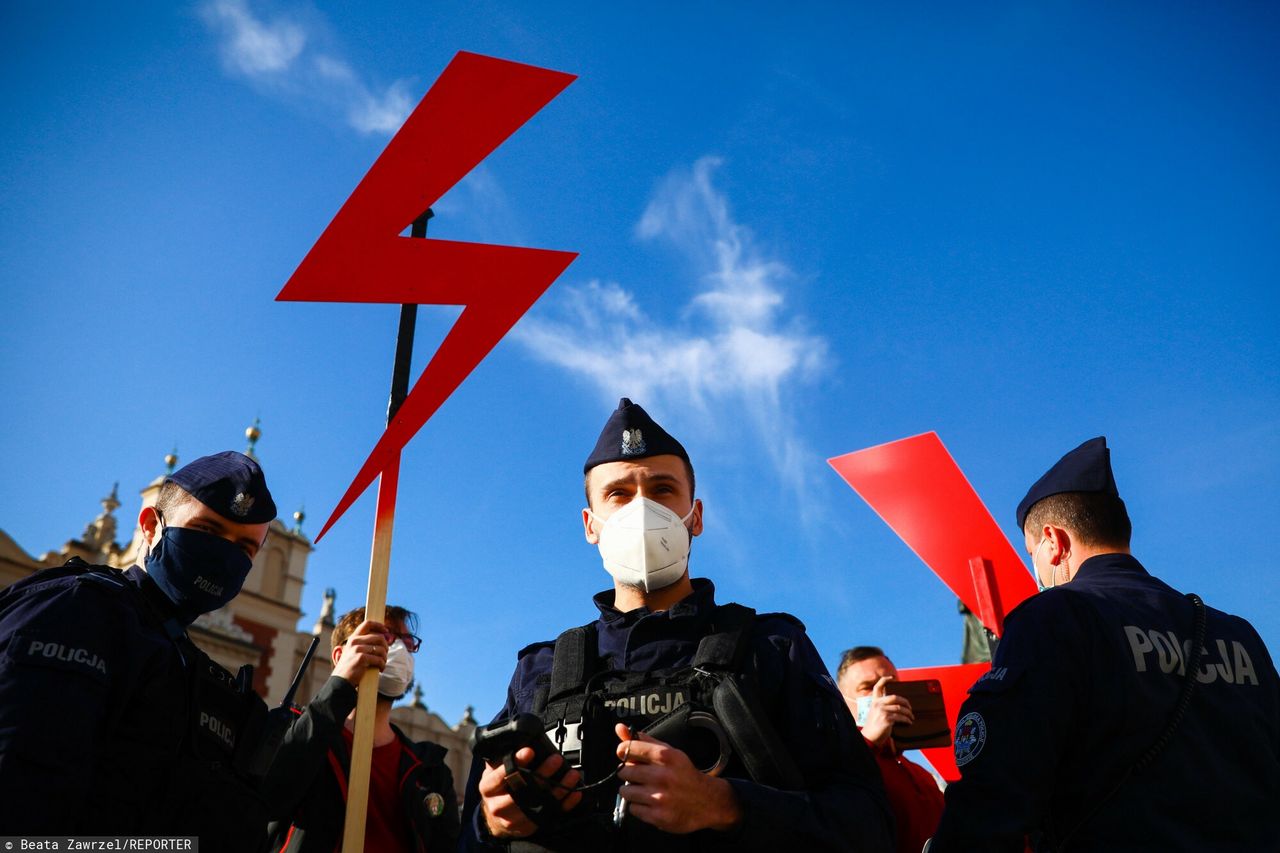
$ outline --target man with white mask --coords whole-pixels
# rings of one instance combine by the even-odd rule
[[[596,546],[614,587],[594,597],[599,619],[521,650],[505,703],[490,730],[509,724],[539,735],[545,730],[555,753],[536,763],[532,745],[512,750],[490,766],[477,760],[467,787],[462,849],[536,851],[854,850],[892,850],[892,821],[878,771],[836,687],[799,621],[786,614],[759,614],[738,604],[717,605],[711,580],[689,577],[691,540],[703,532],[703,503],[695,497],[694,471],[685,448],[640,407],[624,397],[608,420],[584,466],[587,507],[581,512],[586,542]]]
[[[342,835],[358,685],[362,674],[371,666],[381,670],[375,716],[365,849],[382,853],[432,853],[455,850],[458,831],[457,801],[451,773],[443,760],[448,750],[434,743],[412,741],[389,720],[393,704],[413,687],[414,656],[420,647],[416,614],[401,607],[387,606],[385,623],[366,621],[363,606],[343,615],[332,632],[331,655],[334,673],[305,709],[295,709],[299,716],[287,734],[265,783],[272,805],[271,850],[283,853],[329,852],[338,848]]]

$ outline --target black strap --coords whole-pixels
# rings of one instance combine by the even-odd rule
[[[750,632],[756,613],[754,609],[735,603],[729,603],[717,607],[713,613],[711,631],[701,639],[691,663],[694,668],[739,671],[747,648]]]
[[[711,631],[701,639],[691,663],[694,667],[735,671],[739,670],[749,644],[749,628],[753,624],[756,613],[754,609],[735,603],[716,606],[712,619]],[[596,627],[595,622],[566,630],[557,639],[554,646],[548,702],[584,692],[588,681],[599,667]]]
[[[550,701],[584,692],[588,679],[593,675],[598,663],[597,641],[595,623],[566,630],[557,639],[554,647],[549,696]]]
[[[1194,608],[1193,641],[1190,659],[1184,662],[1185,669],[1179,697],[1167,724],[1158,739],[1131,764],[1116,783],[1062,839],[1054,848],[1059,853],[1067,849],[1068,842],[1124,785],[1134,773],[1141,773],[1161,754],[1168,745],[1180,724],[1190,704],[1202,658],[1207,622],[1207,610],[1201,598],[1196,593],[1187,593],[1185,597],[1190,600]]]

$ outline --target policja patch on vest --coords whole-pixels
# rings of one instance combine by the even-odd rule
[[[955,760],[958,767],[962,767],[978,756],[984,746],[987,736],[986,724],[980,713],[975,711],[967,714],[957,722],[954,739]]]

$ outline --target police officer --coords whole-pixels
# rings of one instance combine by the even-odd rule
[[[267,710],[251,687],[251,667],[234,677],[192,644],[184,629],[200,615],[221,608],[238,594],[277,511],[257,462],[239,453],[227,452],[198,459],[166,478],[154,507],[143,507],[139,520],[147,548],[144,566],[121,571],[73,559],[64,566],[40,571],[0,592],[0,822],[10,834],[199,835],[202,850],[255,851],[263,845],[266,825],[264,808],[254,788],[253,768],[265,760],[256,750]]]
[[[594,596],[599,618],[550,642],[535,643],[521,651],[497,724],[532,712],[558,751],[535,767],[531,747],[487,767],[478,761],[468,785],[463,849],[562,850],[892,850],[892,820],[876,767],[826,669],[799,621],[785,614],[760,614],[738,605],[716,605],[712,581],[690,578],[687,567],[691,539],[703,531],[703,505],[694,495],[694,472],[685,449],[639,406],[624,398],[609,418],[584,466],[587,507],[582,514],[585,539],[597,546],[614,588]]]
[[[970,689],[954,734],[956,760],[963,777],[946,790],[946,810],[929,851],[1022,851],[1026,835],[1040,851],[1255,851],[1280,849],[1280,681],[1264,643],[1246,620],[1207,607],[1150,575],[1129,552],[1131,525],[1114,480],[1105,439],[1098,436],[1070,452],[1033,485],[1016,511],[1041,591],[1008,614],[990,671]]]

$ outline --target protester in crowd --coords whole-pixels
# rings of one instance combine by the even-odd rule
[[[905,756],[893,737],[894,725],[914,723],[913,709],[908,698],[886,692],[886,685],[898,680],[898,670],[880,647],[858,646],[843,652],[837,672],[837,683],[879,767],[896,824],[898,853],[918,853],[933,834],[943,811],[943,795],[931,773]]]
[[[271,850],[276,853],[330,853],[341,846],[345,822],[348,781],[359,681],[368,668],[379,668],[364,849],[381,853],[435,853],[455,850],[458,834],[458,806],[451,772],[443,761],[448,750],[431,742],[412,740],[389,720],[393,703],[412,689],[415,655],[420,647],[415,614],[399,606],[388,606],[383,624],[364,620],[363,606],[343,615],[332,631],[333,674],[298,716],[279,750],[265,786],[272,803]]]

